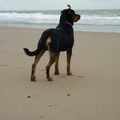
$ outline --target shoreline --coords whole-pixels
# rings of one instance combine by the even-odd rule
[[[30,82],[31,67],[35,57],[30,57],[25,54],[23,50],[24,47],[28,48],[31,51],[36,49],[38,41],[41,35],[45,29],[18,28],[14,27],[0,27],[0,83],[0,119],[3,120],[9,120],[7,119],[16,120],[22,119],[29,120],[37,120],[41,119],[46,120],[72,120],[76,119],[89,120],[89,119],[94,120],[98,119],[103,120],[120,120],[120,93],[119,95],[120,87],[120,50],[120,33],[113,33],[91,32],[74,31],[75,42],[73,47],[73,51],[71,61],[71,71],[73,75],[71,76],[66,75],[66,65],[67,67],[66,58],[66,52],[61,52],[60,54],[59,65],[60,75],[54,75],[54,65],[52,65],[50,72],[51,76],[54,80],[50,82],[46,80],[46,73],[45,68],[49,60],[49,53],[47,52],[43,55],[37,66],[36,72],[36,76],[37,82]]]
[[[61,12],[56,10],[57,11],[48,11],[50,10],[44,11],[39,10],[37,11],[21,11],[17,10],[19,11],[14,11],[10,12],[10,11],[5,12],[1,12],[0,17],[1,21],[0,25],[3,26],[17,27],[32,28],[41,28],[39,29],[44,28],[42,29],[54,28],[59,24],[59,20]],[[119,10],[104,10],[100,9],[102,10],[77,10],[76,13],[81,15],[81,19],[79,21],[75,23],[73,27],[75,31],[82,31],[105,32],[109,32],[120,33],[120,23]]]
[[[37,28],[25,27],[12,26],[0,26],[1,27],[11,28],[15,28],[28,29],[36,29],[39,30],[37,29],[42,30],[46,30],[51,28]],[[78,30],[74,30],[74,32],[84,32],[97,33],[116,33],[120,34],[120,32],[108,32],[96,31],[90,31]],[[53,28],[55,28],[54,26]]]

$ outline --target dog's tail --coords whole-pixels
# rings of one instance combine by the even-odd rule
[[[38,46],[36,50],[31,52],[31,50],[30,52],[27,48],[23,48],[25,52],[28,56],[34,56],[40,53],[41,51],[45,46],[46,41],[48,38],[52,30],[53,32],[53,29],[52,29],[50,29],[44,32],[43,33],[40,39],[39,38]]]
[[[28,56],[34,56],[38,54],[39,54],[40,50],[41,51],[38,47],[35,51],[31,52],[26,48],[23,48],[25,52]]]
[[[25,52],[28,56],[34,56],[40,53],[44,46],[45,42],[45,40],[41,40],[41,38],[38,43],[38,46],[36,50],[31,52],[31,50],[30,52],[27,48],[23,48]]]

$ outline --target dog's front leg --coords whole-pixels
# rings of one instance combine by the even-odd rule
[[[72,75],[72,73],[70,69],[70,65],[71,59],[72,51],[68,49],[67,52],[67,75]]]
[[[59,60],[60,52],[59,52],[56,59],[55,64],[55,70],[54,74],[57,75],[61,74],[59,72],[59,65],[58,64]]]

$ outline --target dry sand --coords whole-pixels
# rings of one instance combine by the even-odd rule
[[[52,77],[53,77],[54,81],[48,82],[46,78],[45,68],[48,62],[49,56],[48,52],[46,52],[38,64],[36,73],[37,81],[32,83],[30,80],[31,66],[35,57],[28,57],[24,52],[22,48],[25,47],[29,48],[31,50],[35,50],[39,39],[41,34],[44,30],[36,29],[18,28],[6,27],[0,27],[0,120],[120,120],[120,33],[109,33],[87,32],[75,32],[75,43],[73,49],[73,54],[71,64],[71,70],[73,74],[72,76],[66,76],[66,52],[61,53],[59,67],[60,65],[60,75],[54,76],[54,64],[52,67],[50,72]]]

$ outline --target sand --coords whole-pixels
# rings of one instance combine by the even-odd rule
[[[23,47],[27,47],[31,50],[35,50],[37,46],[37,43],[41,35],[44,30],[40,29],[17,28],[9,27],[0,27],[0,120],[120,120],[120,33],[111,33],[89,32],[81,32],[79,31],[75,32],[75,43],[73,48],[73,52],[71,64],[71,70],[73,74],[72,76],[66,76],[66,52],[62,52],[60,55],[60,75],[54,75],[54,64],[51,68],[51,76],[55,80],[51,82],[47,81],[46,77],[45,68],[48,62],[50,53],[46,52],[39,62],[37,68],[36,72],[36,76],[37,82],[30,82],[31,66],[34,60],[34,57],[30,57],[26,55],[23,50]]]

